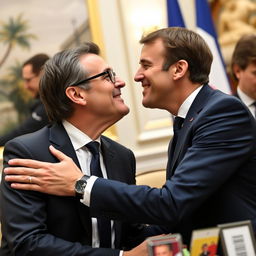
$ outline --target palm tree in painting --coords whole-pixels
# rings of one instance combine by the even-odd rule
[[[28,28],[29,28],[28,23],[27,21],[23,19],[22,14],[21,14],[16,17],[17,18],[10,17],[8,21],[8,22],[0,24],[0,42],[2,42],[7,45],[7,48],[3,56],[0,60],[0,68],[4,63],[12,50],[16,45],[21,47],[25,49],[29,49],[30,47],[30,40],[36,38],[36,36],[27,32]]]

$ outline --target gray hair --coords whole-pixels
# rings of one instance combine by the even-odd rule
[[[70,85],[75,84],[80,81],[88,77],[88,73],[81,64],[80,61],[81,56],[86,54],[91,53],[99,55],[100,51],[98,46],[92,42],[88,42],[76,48],[62,51],[54,55],[52,59],[48,60],[45,64],[43,74],[41,78],[39,87],[40,89],[40,95],[50,121],[61,121],[64,119],[70,117],[74,110],[72,102],[66,95],[65,91]],[[89,83],[86,83],[79,86],[85,89],[89,89],[90,87]]]

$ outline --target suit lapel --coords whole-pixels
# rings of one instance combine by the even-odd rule
[[[117,180],[118,174],[118,167],[115,162],[115,159],[117,156],[114,151],[112,147],[111,148],[111,143],[104,138],[104,136],[102,136],[101,139],[101,148],[105,166],[108,178],[109,179]]]
[[[49,139],[53,146],[68,156],[72,158],[76,165],[80,168],[80,165],[71,141],[62,124],[55,124],[50,128],[50,132]],[[91,245],[92,233],[92,229],[91,218],[89,210],[90,209],[83,204],[82,204],[79,199],[74,198],[75,201],[76,199],[76,204],[75,204],[79,214],[80,220],[83,225],[85,232],[87,235],[83,240],[87,243],[89,242]]]
[[[108,179],[117,180],[121,180],[122,170],[119,170],[120,166],[117,165],[115,160],[118,154],[116,154],[111,143],[104,138],[104,136],[101,136],[101,148],[105,166],[108,178]],[[119,221],[114,221],[115,239],[115,245],[117,249],[120,245],[121,241],[122,223]]]
[[[66,131],[62,125],[63,124],[55,124],[50,128],[50,132],[49,139],[53,146],[57,149],[61,151],[65,154],[72,158],[75,163],[79,166],[79,163],[75,152],[69,137]]]
[[[198,116],[198,115],[208,101],[209,98],[213,91],[214,90],[207,85],[204,85],[196,97],[191,106],[184,121],[183,126],[180,132],[177,142],[176,146],[175,151],[172,156],[168,157],[171,158],[169,164],[168,162],[167,178],[170,178],[173,174],[179,162],[179,157],[183,151],[187,149],[188,146],[186,142],[191,128],[193,123],[195,122]]]

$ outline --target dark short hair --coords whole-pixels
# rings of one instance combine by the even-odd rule
[[[208,83],[209,79],[209,75],[213,58],[212,54],[208,46],[201,36],[194,32],[185,28],[177,27],[170,27],[155,31],[147,35],[140,40],[140,43],[145,44],[149,44],[153,42],[158,39],[162,39],[165,49],[165,61],[163,65],[163,70],[168,70],[170,66],[180,60],[185,60],[188,62],[189,78],[193,83],[198,83],[203,84]]]
[[[75,84],[79,81],[88,77],[88,73],[82,66],[80,62],[80,57],[86,54],[91,53],[99,55],[100,51],[98,46],[91,42],[87,42],[80,46],[72,49],[68,49],[60,52],[54,55],[51,59],[47,61],[44,67],[44,71],[41,78],[39,86],[40,95],[43,103],[45,107],[49,120],[59,122],[66,118],[70,117],[74,110],[72,102],[66,95],[65,91],[70,85]],[[79,86],[85,89],[90,88],[89,82]]]
[[[32,64],[32,72],[37,75],[39,75],[39,74],[42,69],[42,68],[46,62],[49,58],[50,57],[46,54],[40,53],[42,54],[37,54],[30,58],[26,61],[24,62],[22,67],[23,67],[30,64],[31,66]]]
[[[237,79],[233,71],[233,68],[235,64],[239,66],[242,70],[245,70],[249,64],[254,63],[256,63],[256,34],[249,34],[241,37],[237,43],[234,50],[231,61],[231,72],[235,79]]]

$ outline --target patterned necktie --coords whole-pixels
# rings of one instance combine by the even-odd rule
[[[98,229],[100,241],[100,247],[107,248],[111,248],[111,221],[106,219],[98,218],[97,219]],[[92,159],[90,165],[91,175],[94,175],[99,177],[103,177],[100,165],[99,145],[99,143],[95,141],[91,141],[90,143],[86,144],[86,146],[91,153],[92,155]]]

